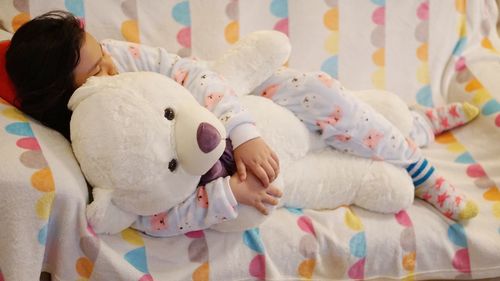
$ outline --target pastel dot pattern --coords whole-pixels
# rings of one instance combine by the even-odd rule
[[[416,236],[411,219],[407,212],[403,210],[395,214],[395,218],[399,225],[403,227],[400,237],[401,248],[403,252],[402,264],[402,268],[408,273],[403,279],[408,281],[410,280],[414,280],[413,277],[415,272],[416,264],[416,254],[417,256],[416,248]]]
[[[233,44],[236,43],[239,39],[239,4],[238,6],[239,0],[229,0],[229,2],[226,6],[226,14],[230,21],[229,22],[226,26],[224,30],[224,35],[225,39],[229,44]]]
[[[339,58],[338,54],[339,50],[339,12],[338,1],[325,1],[329,8],[323,16],[323,22],[324,26],[330,33],[325,42],[324,48],[327,52],[329,56],[321,65],[320,69],[324,72],[335,78],[339,77],[338,69],[339,63]]]
[[[421,86],[416,95],[416,99],[419,104],[429,107],[433,106],[432,94],[430,85],[429,84],[430,82],[428,60],[429,22],[429,2],[430,1],[426,0],[421,2],[417,9],[416,14],[419,21],[420,21],[416,28],[415,33],[416,40],[420,44],[416,52],[420,65],[417,69],[417,80]]]
[[[386,83],[385,72],[385,1],[372,0],[371,2],[375,5],[372,15],[372,20],[375,26],[371,34],[371,41],[372,45],[376,48],[372,56],[372,60],[375,66],[375,70],[372,74],[372,82],[374,87],[378,89],[386,89],[385,81]]]
[[[195,270],[192,274],[192,281],[200,281],[209,280],[209,263],[208,246],[204,231],[200,230],[186,233],[185,236],[191,240],[188,247],[188,257],[191,262],[200,263],[200,264]]]
[[[344,221],[348,228],[354,231],[354,235],[350,238],[349,245],[350,253],[355,259],[355,261],[349,268],[347,273],[350,279],[360,280],[364,279],[365,270],[366,252],[366,236],[362,222],[359,216],[354,213],[351,208],[345,207]]]
[[[266,261],[265,250],[264,245],[262,241],[259,228],[254,228],[244,231],[243,235],[243,242],[248,248],[257,253],[252,259],[248,267],[248,271],[250,275],[258,280],[266,280]]]
[[[287,35],[288,35],[288,0],[271,0],[270,7],[270,11],[272,15],[278,18],[278,20],[274,26],[273,29],[281,32]]]
[[[179,44],[181,48],[177,53],[182,56],[189,56],[191,53],[191,18],[189,2],[188,0],[180,1],[173,6],[171,13],[172,18],[179,24],[183,27],[177,32],[176,39]]]

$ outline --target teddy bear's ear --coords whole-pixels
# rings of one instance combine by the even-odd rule
[[[76,108],[82,101],[95,94],[102,91],[103,87],[106,83],[102,83],[109,79],[106,77],[90,77],[84,84],[75,91],[68,102],[67,108],[74,112]]]

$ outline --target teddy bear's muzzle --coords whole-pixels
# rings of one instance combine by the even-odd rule
[[[220,144],[221,140],[221,136],[219,132],[215,127],[208,123],[204,122],[203,122],[198,126],[197,133],[197,142],[200,149],[202,151],[205,153],[208,153],[212,151]]]

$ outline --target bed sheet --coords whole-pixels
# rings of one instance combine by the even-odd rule
[[[394,215],[377,214],[355,207],[345,207],[322,211],[295,209],[280,209],[260,227],[240,233],[220,233],[210,230],[194,232],[172,238],[152,238],[130,229],[113,236],[96,236],[86,222],[84,212],[87,196],[85,183],[71,154],[69,145],[61,137],[19,113],[7,104],[0,104],[2,156],[11,153],[18,155],[19,162],[10,166],[26,179],[27,184],[22,186],[2,186],[0,218],[4,226],[0,232],[0,250],[0,280],[35,280],[41,270],[50,273],[53,280],[293,280],[301,279],[322,280],[350,280],[380,278],[428,279],[432,278],[463,279],[500,276],[500,192],[497,184],[500,180],[500,127],[496,116],[482,113],[480,117],[467,126],[441,136],[425,152],[440,170],[460,189],[479,203],[480,212],[478,217],[466,224],[459,224],[446,219],[427,204],[417,200],[411,208]],[[6,200],[24,198],[22,213]],[[7,170],[3,166],[0,171],[4,177]],[[20,227],[17,221],[26,222]]]

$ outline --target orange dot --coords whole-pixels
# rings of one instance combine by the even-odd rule
[[[205,262],[194,271],[192,275],[192,280],[195,281],[208,281],[209,279],[209,266],[208,262]]]
[[[454,136],[450,132],[446,132],[441,134],[437,136],[436,135],[435,141],[438,143],[443,144],[447,144],[456,142],[456,140]]]
[[[469,82],[465,87],[466,92],[471,92],[476,90],[482,88],[482,86],[480,82],[475,78],[470,81]]]
[[[230,22],[225,28],[225,38],[228,43],[233,44],[239,40],[239,23],[236,21],[232,21],[234,22]]]
[[[338,31],[339,24],[338,21],[339,12],[338,14],[338,8],[336,8],[336,7],[329,10],[324,14],[323,21],[325,26],[329,29],[333,31]]]
[[[11,24],[14,31],[15,31],[22,25],[30,20],[30,18],[29,14],[23,12],[15,16],[12,20]]]
[[[416,253],[414,252],[412,252],[408,254],[404,256],[403,255],[403,259],[402,263],[403,267],[406,271],[413,271],[415,267],[415,263]]]
[[[455,3],[456,9],[459,13],[463,14],[465,13],[466,5],[466,0],[456,0]]]
[[[299,266],[298,271],[299,276],[303,277],[304,278],[311,279],[313,275],[315,266],[315,262],[316,263],[314,259],[306,259],[308,260],[304,260]]]
[[[373,62],[378,66],[383,67],[385,63],[385,49],[383,48],[379,49],[378,49],[373,53],[372,58]]]
[[[47,168],[39,170],[32,175],[31,180],[32,186],[36,189],[42,192],[50,192],[55,190],[55,187],[52,174],[50,168]]]
[[[490,38],[484,38],[483,40],[482,38],[481,44],[484,48],[494,51],[495,51],[495,49],[492,43],[489,39]]]
[[[121,30],[122,35],[127,41],[136,43],[140,43],[140,40],[138,22],[135,20],[127,20],[122,23]]]
[[[91,260],[86,257],[81,257],[77,260],[76,267],[75,265],[77,273],[82,277],[86,278],[90,278],[91,275],[93,270],[93,264]]]
[[[426,44],[422,44],[422,45],[418,47],[417,52],[417,56],[420,61],[427,61],[428,59],[428,45]]]

